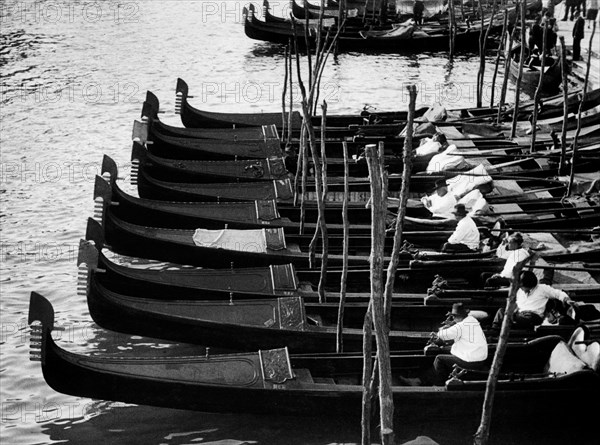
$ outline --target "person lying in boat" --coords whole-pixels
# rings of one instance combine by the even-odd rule
[[[559,300],[563,305],[574,306],[576,305],[565,292],[554,288],[548,285],[539,283],[535,274],[531,271],[527,270],[520,273],[520,286],[516,296],[517,308],[512,317],[512,323],[514,327],[528,329],[542,324],[547,310],[549,300]],[[504,317],[504,308],[499,308],[495,316],[492,325],[492,329],[497,330],[501,328],[502,321]]]
[[[425,208],[431,212],[433,218],[443,218],[445,219],[452,218],[452,211],[457,203],[456,197],[448,191],[448,185],[445,179],[440,179],[435,182],[435,192],[428,196],[422,197],[421,200]]]
[[[488,272],[484,272],[481,276],[484,283],[484,287],[489,288],[496,288],[504,286],[509,286],[513,277],[513,269],[516,264],[530,257],[533,253],[523,247],[523,236],[519,233],[508,234],[507,231],[496,251],[497,258],[502,258],[506,260],[503,270],[499,273],[492,274]]]
[[[480,234],[476,224],[470,216],[468,215],[464,204],[455,204],[453,213],[457,223],[455,230],[446,243],[442,247],[441,251],[445,253],[456,252],[473,252],[479,250],[480,238]]]
[[[442,151],[431,158],[425,170],[427,174],[435,174],[443,172],[448,172],[455,171],[457,172],[471,169],[472,167],[459,152],[457,146],[453,144],[450,144]]]
[[[462,303],[454,303],[451,312],[447,314],[447,318],[439,331],[433,335],[433,343],[440,344],[449,341],[454,341],[449,354],[438,354],[433,362],[434,374],[434,384],[443,386],[456,364],[462,368],[475,370],[484,368],[488,353],[488,344],[484,333],[479,322]]]

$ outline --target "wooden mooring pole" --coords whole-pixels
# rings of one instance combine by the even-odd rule
[[[378,148],[374,145],[366,145],[366,158],[369,170],[372,202],[371,213],[372,223],[372,240],[370,260],[371,282],[371,298],[373,323],[377,348],[377,360],[379,379],[379,389],[378,393],[380,408],[380,435],[382,445],[390,445],[394,443],[393,420],[393,414],[394,408],[392,390],[392,380],[389,341],[389,329],[385,317],[384,305],[383,266],[385,235],[385,218],[387,211],[387,174],[384,169],[383,142]]]
[[[515,24],[512,31],[509,36],[508,49],[505,54],[505,58],[504,75],[500,98],[498,106],[498,112],[496,122],[498,124],[500,124],[502,118],[503,110],[505,104],[508,82],[509,75],[510,71],[511,57],[512,50],[517,31],[516,23],[520,14],[519,4],[517,3],[516,9],[517,17]]]
[[[566,56],[566,49],[564,36],[559,36],[560,46],[561,69],[563,96],[563,119],[561,135],[561,154],[559,164],[559,175],[563,175],[565,173],[566,163],[567,139],[567,128],[568,124],[567,120],[568,116],[568,81],[567,76],[568,72]]]
[[[576,161],[578,145],[578,141],[581,130],[582,123],[581,121],[583,109],[583,105],[586,100],[587,92],[591,63],[593,40],[596,30],[597,22],[594,20],[592,31],[589,42],[587,58],[587,64],[581,100],[579,105],[577,121],[577,127],[573,142],[573,152],[571,160],[571,169],[568,187],[566,194],[567,198],[571,196],[574,179]]]
[[[405,139],[403,150],[403,167],[402,180],[399,203],[399,209],[397,214],[392,253],[390,261],[388,264],[385,291],[385,316],[389,329],[391,322],[391,311],[396,272],[399,261],[399,255],[402,245],[403,226],[404,222],[409,194],[409,189],[413,160],[413,126],[417,94],[417,89],[415,85],[409,85],[407,89],[409,93],[409,105]]]
[[[340,282],[340,299],[339,303],[337,324],[336,351],[339,353],[343,352],[343,331],[344,309],[346,298],[347,279],[348,269],[349,241],[349,223],[348,212],[349,178],[348,149],[347,141],[342,141],[343,148],[344,170],[344,195],[342,205],[343,239],[343,248],[342,271]]]
[[[537,87],[534,96],[534,104],[532,116],[531,127],[531,135],[530,152],[535,152],[535,144],[537,132],[538,104],[539,105],[541,93],[543,87],[544,71],[545,67],[546,51],[546,41],[548,30],[549,25],[549,21],[546,21],[544,26],[543,33],[542,53],[541,60],[540,71],[540,75]]]
[[[493,107],[495,96],[495,87],[497,76],[499,69],[500,59],[504,48],[506,43],[506,38],[508,22],[508,10],[505,8],[502,32],[495,63],[494,73],[493,74],[491,86],[490,108],[494,108]]]
[[[525,56],[525,52],[526,24],[525,19],[527,0],[522,0],[521,7],[521,49],[520,54],[519,69],[517,78],[515,86],[515,96],[513,116],[510,137],[514,138],[516,134],[518,115],[519,106],[520,98],[520,90]]]
[[[516,305],[516,296],[520,283],[520,274],[524,266],[531,258],[529,258],[517,263],[513,269],[513,278],[510,285],[509,294],[507,299],[504,317],[502,322],[501,331],[487,382],[480,424],[477,431],[474,436],[474,445],[487,445],[489,438],[492,416],[492,411],[495,394],[496,385],[508,343],[508,338],[511,330],[512,318]]]

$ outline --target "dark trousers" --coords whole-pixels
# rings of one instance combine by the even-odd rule
[[[441,251],[445,253],[460,252],[474,252],[474,250],[465,245],[460,243],[458,244],[445,243],[442,247]]]
[[[482,283],[484,283],[484,287],[492,288],[496,288],[505,286],[509,286],[511,282],[510,279],[504,277],[498,276],[493,275],[497,275],[490,272],[485,272],[480,275]]]
[[[529,329],[541,324],[543,320],[543,318],[537,314],[532,312],[526,312],[515,311],[513,315],[513,326],[516,328]],[[492,326],[498,329],[501,327],[504,316],[504,308],[499,308],[494,318]]]
[[[435,373],[435,380],[434,384],[439,386],[444,385],[449,376],[452,371],[455,364],[461,367],[461,368],[477,370],[485,369],[486,364],[485,361],[473,362],[467,362],[451,354],[438,354],[435,359],[433,365]]]
[[[573,15],[575,11],[575,6],[569,5],[567,4],[565,7],[565,13],[563,18],[562,21],[566,21],[569,15],[569,11],[571,11],[570,18],[570,20],[573,20]]]
[[[577,61],[581,59],[581,40],[583,39],[578,38],[574,38],[573,41],[573,61]]]

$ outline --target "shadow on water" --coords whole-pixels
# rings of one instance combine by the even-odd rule
[[[161,444],[176,445],[200,443],[207,445],[271,444],[276,445],[315,445],[360,443],[360,421],[347,419],[221,414],[214,414],[139,406],[106,406],[105,402],[95,401],[88,406],[86,418],[50,422],[43,425],[43,431],[51,440],[79,443],[84,437],[87,443],[103,443],[137,445]],[[522,424],[506,424],[499,422],[493,425],[490,443],[500,445],[542,444],[547,445],[574,443],[584,445],[597,443],[596,431],[584,432],[580,426],[561,425],[560,420],[549,430],[546,423],[534,427],[525,419]],[[405,426],[398,421],[395,427],[396,443],[401,444],[412,441],[419,437],[428,439],[414,442],[423,444],[460,445],[472,443],[472,436],[478,426],[476,421],[460,424],[431,420]],[[374,430],[373,443],[379,442]]]

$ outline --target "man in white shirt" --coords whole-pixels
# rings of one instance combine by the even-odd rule
[[[485,362],[488,356],[488,346],[486,338],[478,320],[469,313],[462,303],[455,303],[447,321],[448,327],[444,327],[438,331],[436,335],[438,340],[445,341],[454,340],[453,344],[451,348],[451,354],[440,354],[436,356],[433,366],[436,376],[437,384],[443,385],[452,371],[455,364],[463,368],[470,369],[480,369],[485,366]]]
[[[502,258],[506,260],[503,270],[499,273],[492,274],[484,273],[481,276],[484,283],[484,287],[488,287],[495,288],[505,286],[509,286],[513,275],[513,270],[515,265],[531,256],[531,252],[527,249],[523,247],[523,237],[519,232],[506,236],[496,250],[496,254],[498,258]]]
[[[520,276],[520,287],[517,293],[516,298],[517,308],[512,318],[513,326],[520,328],[530,328],[542,324],[545,314],[547,305],[549,300],[558,300],[567,305],[571,306],[575,304],[564,291],[559,290],[545,284],[539,284],[536,275],[531,271],[527,270],[522,272]],[[504,317],[504,309],[500,308],[497,312],[492,325],[493,329],[500,329],[502,321]]]
[[[445,179],[440,179],[435,182],[436,191],[432,195],[422,198],[421,201],[425,207],[431,212],[434,218],[440,218],[449,219],[453,217],[452,211],[457,203],[456,197],[452,194],[448,192],[448,186]]]
[[[453,213],[457,221],[457,225],[455,230],[446,243],[442,247],[441,251],[446,253],[455,252],[471,252],[479,250],[480,236],[479,231],[474,221],[467,213],[464,204],[455,205]]]

